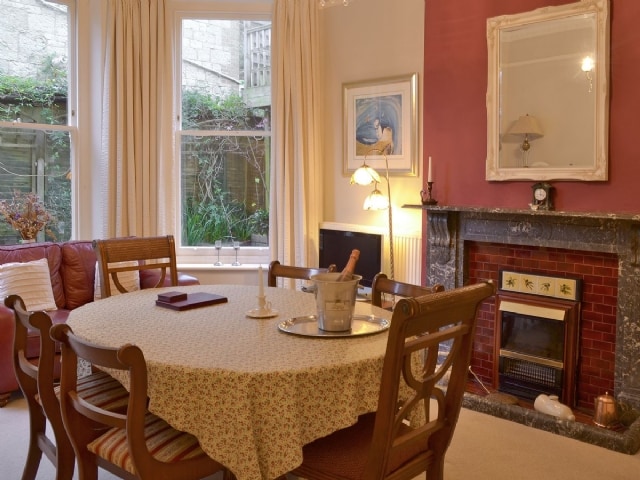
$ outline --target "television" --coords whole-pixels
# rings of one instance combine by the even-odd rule
[[[363,276],[359,285],[370,288],[375,275],[381,271],[382,261],[383,235],[379,234],[320,228],[319,234],[319,266],[327,268],[330,264],[335,264],[338,271],[342,270],[345,266],[353,249],[358,249],[361,253],[356,265],[355,274]]]

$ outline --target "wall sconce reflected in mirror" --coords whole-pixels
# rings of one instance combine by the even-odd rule
[[[591,56],[586,56],[582,61],[581,66],[581,70],[585,73],[587,78],[589,82],[589,92],[591,93],[593,88],[593,84],[592,73],[595,66],[595,62]]]
[[[544,134],[542,129],[537,119],[533,116],[527,114],[519,117],[509,129],[507,132],[508,135],[525,135],[522,144],[520,145],[520,149],[523,153],[523,166],[528,168],[528,156],[531,145],[529,141],[542,137]]]

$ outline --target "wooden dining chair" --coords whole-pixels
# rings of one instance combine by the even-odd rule
[[[402,282],[395,280],[389,279],[385,273],[378,273],[374,278],[372,284],[372,304],[379,307],[388,306],[383,300],[383,294],[388,294],[401,297],[416,297],[433,293],[444,291],[444,286],[440,284],[429,286],[423,286]]]
[[[72,480],[75,462],[75,455],[62,421],[57,382],[60,370],[60,355],[56,353],[56,346],[49,334],[53,322],[45,311],[30,312],[26,310],[22,297],[11,295],[4,300],[5,305],[14,311],[15,325],[13,352],[13,361],[17,380],[28,406],[30,429],[29,445],[22,480],[33,480],[37,474],[43,452],[56,468],[56,480]],[[86,397],[91,396],[105,408],[117,410],[125,406],[128,393],[121,384],[104,372],[94,372],[77,381],[79,394]],[[37,331],[39,335],[40,347],[38,360],[28,359],[26,353],[28,338],[28,331]],[[47,434],[47,419],[53,434],[53,441]]]
[[[126,293],[132,290],[127,288],[129,282],[122,279],[127,275],[150,269],[159,270],[160,274],[155,287],[178,286],[178,277],[174,237],[170,235],[153,237],[126,237],[106,239],[98,239],[93,241],[93,246],[96,252],[100,279],[101,297],[106,298],[117,292],[112,292],[112,281],[119,293]],[[169,285],[165,281],[166,277],[170,279]]]
[[[163,420],[147,411],[147,365],[141,349],[135,345],[127,344],[119,348],[102,347],[88,342],[73,334],[71,327],[66,324],[58,324],[51,329],[51,337],[62,344],[62,361],[60,397],[63,421],[76,455],[80,480],[97,480],[99,466],[121,478],[128,479],[170,480],[197,480],[222,471],[224,479],[232,479],[233,475],[222,465],[210,457],[202,450],[196,437],[190,434],[176,430]],[[79,357],[107,369],[127,371],[129,380],[129,394],[126,412],[118,413],[104,409],[79,395],[76,373]]]
[[[350,479],[369,480],[410,480],[424,472],[429,480],[443,480],[444,458],[454,432],[462,403],[470,360],[477,315],[481,303],[496,292],[493,283],[484,282],[426,296],[401,299],[393,312],[384,359],[377,412],[361,415],[355,425],[338,431],[304,446],[302,464],[291,473],[308,480]],[[417,409],[424,409],[425,422],[412,425],[412,413]],[[411,393],[408,398],[401,398],[400,381],[405,382]],[[447,344],[447,354],[444,360],[438,358],[441,344]],[[438,384],[449,371],[450,377],[445,388]],[[415,358],[420,358],[423,368],[416,371]]]
[[[304,280],[310,280],[311,276],[321,273],[334,272],[336,271],[336,265],[332,264],[327,268],[302,267],[286,265],[281,264],[278,260],[275,260],[270,263],[268,271],[268,280],[267,285],[271,287],[277,287],[277,277]]]

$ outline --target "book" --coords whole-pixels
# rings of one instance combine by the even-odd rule
[[[158,295],[157,300],[161,302],[168,303],[174,303],[180,301],[187,300],[187,294],[183,292],[172,291],[170,292],[166,292]]]
[[[228,302],[228,298],[221,295],[204,292],[197,292],[195,293],[187,294],[186,299],[175,301],[164,301],[160,300],[160,294],[158,300],[156,300],[156,305],[165,308],[180,311]],[[180,293],[178,292],[168,292],[171,293]]]

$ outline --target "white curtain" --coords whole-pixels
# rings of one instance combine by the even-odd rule
[[[273,149],[270,216],[270,244],[272,257],[285,264],[304,266],[318,266],[318,231],[322,210],[321,186],[322,182],[321,105],[319,82],[320,73],[319,34],[319,10],[316,0],[274,0],[272,35],[272,80],[275,87],[272,100],[273,136]]]
[[[160,167],[161,147],[161,113],[158,107],[161,103],[162,80],[171,68],[165,58],[171,46],[166,42],[165,9],[165,0],[108,0],[107,33],[107,47],[105,63],[103,137],[104,199],[104,219],[103,232],[106,237],[131,235],[144,236],[159,234],[160,215],[159,204],[159,188],[164,182]]]

